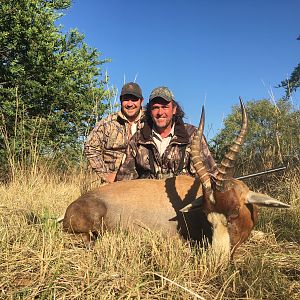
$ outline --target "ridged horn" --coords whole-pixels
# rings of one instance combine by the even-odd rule
[[[201,118],[200,119],[199,126],[195,133],[191,143],[191,157],[193,164],[194,167],[205,190],[209,192],[211,189],[211,183],[209,174],[200,156],[201,155],[202,135],[203,137],[204,123],[205,115],[204,111],[204,107],[202,106]]]
[[[240,151],[242,145],[245,139],[248,127],[248,119],[245,107],[241,97],[240,98],[239,96],[242,113],[242,126],[240,132],[238,136],[235,140],[233,144],[225,155],[221,162],[220,166],[218,168],[218,173],[216,177],[216,188],[217,190],[222,192],[225,188],[224,184],[224,180],[232,177],[233,176],[234,164]]]

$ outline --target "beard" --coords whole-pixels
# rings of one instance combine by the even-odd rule
[[[132,108],[128,109],[124,108],[122,111],[124,115],[124,116],[128,118],[128,117],[133,118],[137,117],[139,115],[140,111],[138,108],[134,108],[134,109]]]
[[[153,122],[154,126],[158,129],[161,129],[162,130],[172,126],[172,119],[163,118],[155,119],[154,117]]]

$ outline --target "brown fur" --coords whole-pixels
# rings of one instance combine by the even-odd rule
[[[215,205],[208,201],[204,202],[203,209],[206,214],[213,212],[224,214],[227,220],[228,224],[228,229],[231,243],[232,247],[236,247],[246,241],[250,234],[253,228],[257,221],[258,210],[256,205],[249,204],[245,203],[249,190],[246,184],[238,180],[234,179],[230,179],[227,183],[229,189],[224,192],[214,191]]]
[[[214,206],[205,199],[200,207],[191,209],[187,214],[179,211],[197,198],[202,196],[202,188],[198,179],[187,176],[179,176],[160,180],[146,179],[141,179],[129,181],[123,181],[99,187],[83,195],[69,205],[66,211],[62,227],[68,232],[84,234],[86,242],[90,236],[93,241],[97,236],[98,232],[105,230],[113,230],[119,226],[135,230],[148,229],[161,232],[167,235],[179,234],[185,239],[200,241],[205,237],[212,241],[212,231],[211,226],[207,219],[207,215],[212,212],[224,214],[227,220],[231,246],[239,245],[247,239],[257,219],[257,209],[252,205],[245,205],[244,201],[249,190],[245,184],[237,180],[231,180],[232,186],[230,190],[223,193],[215,191],[214,196],[216,201]]]

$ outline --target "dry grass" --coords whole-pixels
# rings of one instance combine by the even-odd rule
[[[107,233],[98,240],[92,252],[83,248],[81,242],[62,232],[60,225],[55,222],[55,218],[63,214],[68,204],[79,196],[82,183],[81,177],[65,180],[45,175],[41,172],[38,176],[19,176],[19,180],[7,185],[0,186],[1,195],[0,224],[0,299],[185,299],[300,299],[300,217],[300,182],[295,176],[288,197],[293,206],[289,211],[263,209],[257,229],[263,230],[265,234],[255,233],[248,242],[241,247],[234,260],[227,269],[219,269],[212,266],[205,252],[201,249],[196,249],[176,238],[167,239],[152,232],[145,231],[143,235],[119,230],[113,233]],[[35,217],[27,212],[34,212]]]

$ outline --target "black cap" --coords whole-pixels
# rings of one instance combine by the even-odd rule
[[[141,99],[143,98],[142,93],[142,91],[140,87],[137,83],[133,82],[128,82],[130,83],[127,83],[123,86],[121,91],[120,98],[120,100],[123,95],[127,95],[127,94],[136,96],[136,97]]]

